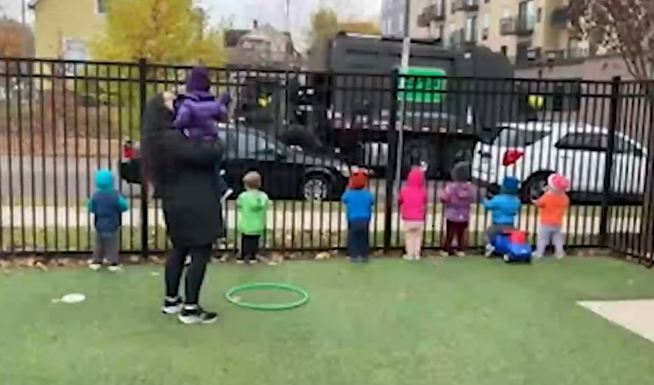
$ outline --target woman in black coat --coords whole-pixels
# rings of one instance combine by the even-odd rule
[[[178,314],[179,320],[186,324],[211,323],[216,320],[216,313],[205,311],[199,305],[199,297],[207,265],[211,256],[212,244],[223,232],[222,210],[221,203],[215,189],[215,166],[222,156],[222,151],[219,142],[189,140],[178,130],[172,129],[173,113],[168,99],[172,96],[160,93],[148,102],[143,116],[144,156],[146,173],[153,183],[162,203],[167,232],[173,246],[166,263],[165,280],[166,296],[162,309],[165,314]],[[185,298],[183,302],[179,295],[179,288],[186,255],[192,256],[185,279]]]

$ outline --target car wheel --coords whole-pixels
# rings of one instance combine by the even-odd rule
[[[322,175],[316,174],[306,176],[302,188],[302,193],[305,200],[310,201],[322,201],[327,199],[331,190],[331,183],[328,178]]]
[[[521,195],[523,202],[527,203],[537,199],[541,197],[544,193],[546,189],[548,176],[551,174],[547,173],[542,173],[531,176],[523,185],[521,191]]]

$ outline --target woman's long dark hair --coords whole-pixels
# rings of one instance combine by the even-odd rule
[[[151,184],[155,182],[157,165],[163,160],[160,155],[162,155],[157,149],[157,139],[163,130],[172,129],[173,112],[166,107],[163,95],[160,93],[151,98],[147,103],[142,117],[141,136],[141,175],[142,187],[149,183]]]

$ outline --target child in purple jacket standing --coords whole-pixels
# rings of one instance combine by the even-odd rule
[[[228,93],[224,94],[218,99],[210,92],[211,84],[208,71],[205,67],[193,67],[186,83],[186,92],[177,96],[174,105],[175,113],[174,128],[180,130],[191,140],[216,140],[218,135],[216,123],[225,119],[228,115],[228,106],[231,99]],[[228,187],[223,178],[220,166],[216,164],[216,188],[219,196],[223,202],[234,191]]]
[[[445,204],[446,227],[446,237],[442,254],[448,256],[456,252],[456,256],[465,256],[466,236],[472,203],[474,202],[474,191],[472,183],[470,181],[470,163],[466,162],[458,162],[453,168],[451,173],[453,181],[447,184],[441,197],[441,201]],[[457,247],[454,247],[455,240]]]

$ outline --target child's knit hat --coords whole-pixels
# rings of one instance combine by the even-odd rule
[[[353,189],[361,190],[366,188],[368,184],[368,177],[366,172],[357,170],[353,172],[349,179],[348,188]]]
[[[518,179],[514,177],[505,177],[502,183],[501,190],[500,192],[504,194],[517,195],[519,194],[520,188],[520,183]]]
[[[464,161],[463,162],[459,162],[455,164],[451,171],[451,175],[453,180],[457,182],[465,182],[470,181],[471,177],[470,172],[471,165],[470,162]]]
[[[569,179],[564,176],[560,174],[551,174],[548,178],[548,186],[552,189],[559,192],[567,192],[570,187],[570,183]]]
[[[211,82],[209,77],[209,73],[206,67],[198,66],[192,68],[191,72],[186,82],[186,92],[208,92],[211,87]]]

